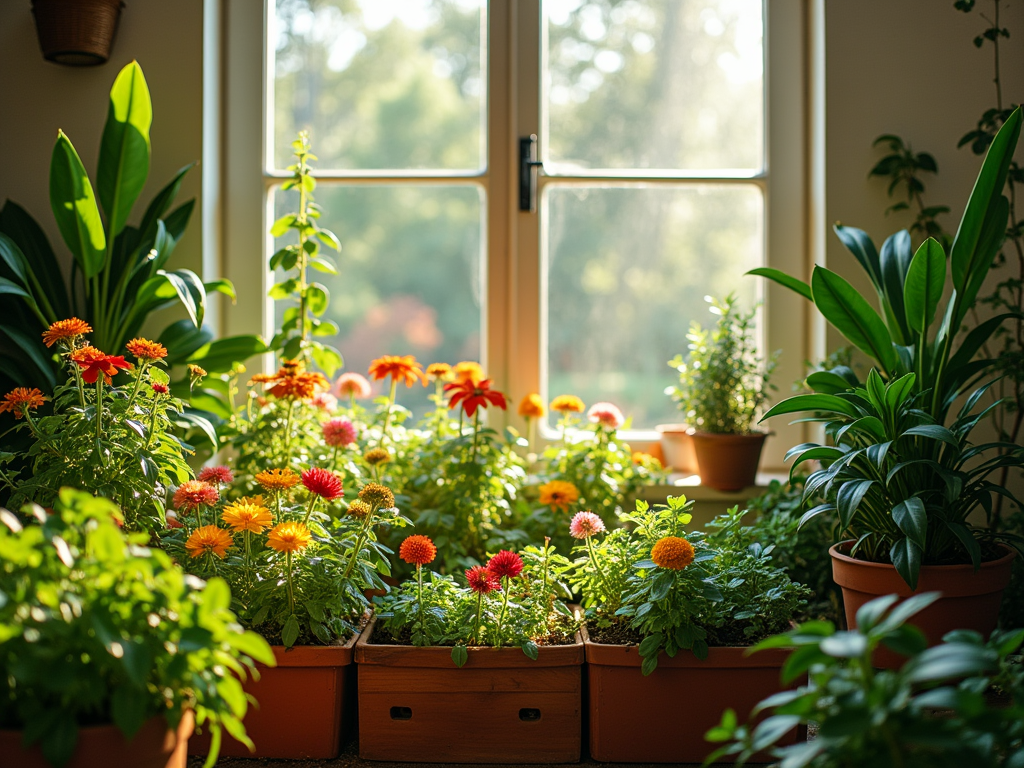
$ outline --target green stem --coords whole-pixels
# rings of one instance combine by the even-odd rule
[[[102,373],[99,373],[96,380],[96,437],[97,441],[102,440],[102,405],[103,385],[104,377]]]
[[[294,602],[292,576],[292,554],[289,550],[286,554],[287,582],[287,588],[289,603],[289,611],[292,615],[294,612]]]
[[[342,577],[342,580],[346,579],[353,569],[357,561],[359,554],[367,536],[373,516],[376,510],[374,506],[367,515],[353,549],[351,557]]]
[[[502,637],[501,632],[507,611],[508,601],[508,594],[512,580],[508,577],[503,577],[501,581],[503,589],[503,600],[502,609],[495,630],[495,640],[499,645],[502,641]]]
[[[337,460],[340,446],[335,446],[334,449],[330,467],[332,474],[336,470]]]
[[[607,594],[606,598],[610,604],[613,602],[617,603],[617,596],[613,593],[602,569],[594,553],[593,546],[591,539],[593,537],[589,536],[585,539],[589,558],[606,590]]]
[[[416,568],[418,591],[417,603],[418,619],[421,634],[425,636],[425,629],[423,617],[423,593],[422,570],[422,565],[417,563]]]
[[[161,396],[158,392],[155,397],[151,413],[149,425],[149,432],[144,450],[148,451],[151,445],[155,432],[155,425],[157,416],[157,412]]]
[[[294,398],[289,398],[289,402],[288,407],[285,425],[285,448],[286,458],[285,467],[287,468],[291,466],[292,451],[291,447],[292,441],[291,426],[295,401]]]
[[[149,364],[146,360],[140,362],[135,382],[126,407],[126,413],[130,415],[131,410],[141,386],[143,376]]]
[[[388,437],[388,431],[390,423],[392,408],[396,396],[397,380],[392,376],[385,418],[379,447],[383,447],[385,441]]]
[[[473,437],[473,444],[472,448],[471,463],[475,463],[476,459],[478,443],[479,420],[481,409],[478,407],[474,415],[474,419],[473,428],[474,432]]]
[[[482,592],[477,592],[477,605],[474,629],[470,644],[471,645],[479,645],[479,634],[482,617],[482,610],[483,596]]]
[[[307,524],[315,507],[317,501],[319,497],[315,494],[311,493],[309,502],[306,513],[303,519],[303,523]]]

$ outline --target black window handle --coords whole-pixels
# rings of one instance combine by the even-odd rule
[[[537,137],[534,133],[530,135],[519,139],[520,172],[519,179],[519,211],[536,212],[537,169],[544,165],[537,158]]]
[[[392,720],[410,720],[412,717],[412,708],[395,706],[390,708],[390,715]]]

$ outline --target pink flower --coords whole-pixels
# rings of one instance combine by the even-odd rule
[[[301,479],[303,484],[309,492],[329,501],[339,498],[343,495],[342,483],[334,473],[319,467],[315,467],[301,472]]]
[[[336,418],[322,424],[322,431],[324,440],[327,445],[333,447],[345,447],[355,442],[357,435],[356,427],[347,419]]]
[[[608,402],[601,402],[593,405],[588,412],[588,418],[592,423],[596,423],[614,430],[620,428],[625,420],[621,410],[613,404]]]
[[[320,392],[315,395],[311,402],[313,406],[329,412],[336,410],[338,406],[337,398],[332,394],[328,392]]]
[[[333,388],[334,394],[342,398],[346,398],[353,397],[357,399],[365,399],[370,397],[372,393],[370,383],[365,377],[358,373],[352,372],[342,374],[336,381]]]
[[[197,480],[213,484],[220,484],[227,485],[233,482],[233,475],[230,469],[224,466],[205,467],[198,476]]]
[[[594,513],[589,511],[581,511],[576,514],[570,523],[570,535],[577,539],[586,539],[596,534],[606,530],[605,525],[600,517]]]

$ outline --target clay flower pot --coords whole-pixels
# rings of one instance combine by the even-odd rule
[[[869,562],[847,556],[853,541],[846,541],[832,546],[828,551],[832,558],[834,580],[842,589],[847,623],[850,628],[856,628],[856,611],[864,604],[882,595],[895,594],[904,599],[920,592],[939,591],[942,597],[914,616],[911,622],[924,632],[930,645],[939,644],[944,634],[955,629],[973,629],[987,638],[996,626],[1003,592],[1010,582],[1012,562],[1017,553],[1005,545],[1000,545],[1003,555],[995,560],[983,562],[977,572],[971,564],[955,565],[921,566],[917,591],[911,589],[891,564]],[[899,668],[906,658],[886,648],[880,648],[874,659],[876,667]]]
[[[176,731],[168,729],[164,716],[154,717],[145,722],[132,739],[128,740],[115,725],[80,727],[75,752],[65,768],[109,768],[113,766],[131,766],[135,768],[186,768],[188,742],[194,728],[194,716],[191,710],[185,710]],[[0,730],[0,763],[6,768],[51,768],[37,744],[26,750],[22,748],[22,731]]]
[[[720,723],[722,711],[732,707],[742,722],[759,701],[783,689],[780,679],[781,668],[790,652],[780,649],[770,649],[747,656],[748,648],[730,647],[709,648],[708,659],[700,661],[692,653],[681,651],[673,659],[661,654],[654,673],[643,677],[638,646],[600,644],[592,641],[584,628],[588,683],[589,751],[593,759],[604,762],[700,763],[717,747],[704,739],[706,732]],[[790,744],[806,736],[795,729],[780,745]],[[747,762],[774,762],[770,756],[758,754]]]
[[[103,64],[108,60],[124,3],[120,0],[33,0],[32,8],[36,23],[38,38],[45,59],[52,62],[72,66],[87,66]]]
[[[702,432],[694,432],[692,436],[702,485],[722,491],[738,491],[754,485],[761,453],[767,433],[756,432],[745,434],[721,434]]]
[[[687,474],[694,474],[698,472],[698,466],[692,436],[694,430],[686,424],[660,424],[654,428],[661,434],[660,442],[665,466],[675,471]]]
[[[353,719],[354,687],[353,650],[358,636],[354,634],[344,646],[295,646],[288,650],[281,646],[271,646],[278,665],[271,669],[259,664],[260,680],[245,683],[245,691],[253,696],[259,704],[250,707],[244,719],[244,725],[255,746],[253,754],[241,743],[224,733],[220,752],[221,756],[287,759],[331,759],[339,755],[348,719]],[[211,736],[204,734],[192,738],[189,747],[190,754],[207,754]]]
[[[358,671],[359,748],[360,758],[385,761],[464,763],[578,763],[581,754],[582,674],[584,650],[581,637],[572,645],[540,647],[537,660],[531,660],[518,648],[470,648],[466,665],[457,669],[451,658],[451,648],[372,644],[373,623],[362,634],[355,648]]]

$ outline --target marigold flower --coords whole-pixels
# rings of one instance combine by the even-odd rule
[[[372,509],[371,505],[359,499],[355,499],[349,504],[348,513],[354,517],[362,519],[371,513]]]
[[[307,526],[303,522],[287,521],[277,525],[269,531],[267,538],[267,545],[279,552],[299,552],[310,544],[312,536]]]
[[[589,421],[614,430],[620,428],[623,424],[625,420],[623,415],[620,409],[612,403],[604,402],[593,404],[587,414]]]
[[[299,478],[290,468],[280,469],[276,468],[259,472],[255,477],[256,482],[265,490],[270,491],[280,491],[290,489],[299,482]]]
[[[369,369],[370,376],[375,380],[380,380],[390,377],[396,382],[404,381],[408,388],[418,381],[424,385],[428,383],[420,365],[412,355],[399,356],[385,355],[371,362]]]
[[[446,363],[433,363],[428,366],[425,373],[434,380],[450,381],[454,376],[452,366]]]
[[[173,506],[178,510],[192,511],[201,506],[213,506],[218,502],[220,495],[216,487],[206,482],[198,480],[190,480],[182,483],[173,495]]]
[[[326,422],[321,425],[323,438],[327,445],[333,447],[345,447],[355,442],[357,435],[357,430],[350,420],[337,418]]]
[[[166,394],[169,392],[169,388],[165,385],[160,383],[155,383],[151,384],[152,390],[155,394]]]
[[[469,586],[473,591],[479,594],[486,594],[501,588],[500,579],[484,566],[477,565],[465,571],[465,575]]]
[[[142,360],[153,361],[165,358],[168,354],[167,350],[162,344],[142,338],[134,338],[126,344],[127,350],[138,359]]]
[[[315,394],[311,402],[313,406],[325,411],[331,412],[337,409],[338,405],[337,398],[332,394],[328,392],[320,392]]]
[[[313,400],[318,394],[327,390],[329,385],[325,377],[318,372],[307,372],[301,360],[282,360],[281,366],[277,373],[271,375],[265,374],[257,374],[249,381],[273,385],[267,388],[267,393],[279,399],[284,399],[288,398],[309,401]]]
[[[333,388],[334,392],[338,397],[347,398],[353,397],[357,399],[365,399],[370,397],[372,393],[371,385],[367,379],[359,373],[353,372],[349,372],[341,375],[336,381]]]
[[[302,483],[309,492],[329,501],[339,498],[343,495],[342,481],[331,471],[318,467],[314,467],[301,473]]]
[[[86,322],[75,317],[69,319],[56,321],[49,326],[47,330],[42,333],[44,345],[48,348],[52,347],[54,343],[70,339],[75,339],[93,331],[92,327]]]
[[[233,538],[230,533],[214,525],[207,525],[199,528],[191,534],[186,542],[185,546],[191,557],[196,558],[209,554],[213,554],[219,558],[224,559],[227,550],[233,546]]]
[[[273,524],[273,514],[262,504],[262,496],[243,497],[225,507],[222,513],[222,521],[236,532],[249,531],[253,533],[261,533]]]
[[[527,394],[521,401],[518,410],[519,415],[526,418],[542,418],[545,414],[545,408],[542,400],[539,394],[535,393]]]
[[[47,399],[38,388],[17,387],[4,395],[4,400],[0,405],[0,413],[7,412],[13,413],[16,419],[22,418],[26,410],[33,410],[43,405]]]
[[[515,578],[519,576],[523,569],[523,562],[520,556],[516,553],[509,550],[502,550],[490,558],[487,564],[486,569],[498,579],[505,578]]]
[[[492,381],[488,379],[477,381],[468,379],[445,385],[444,390],[453,393],[449,402],[449,409],[453,409],[461,403],[467,416],[473,417],[478,407],[488,408],[489,403],[503,409],[507,409],[507,401],[504,394],[496,390],[491,390]]]
[[[400,546],[399,555],[405,562],[417,565],[426,565],[434,560],[437,550],[431,539],[423,535],[414,534],[406,538]]]
[[[393,492],[390,488],[379,483],[372,482],[367,484],[358,492],[358,497],[363,501],[378,509],[392,509],[395,505],[395,500]]]
[[[234,479],[233,474],[227,466],[204,467],[197,477],[199,481],[207,482],[211,484],[220,484],[227,485],[233,482]]]
[[[575,412],[578,413],[583,412],[585,408],[583,401],[578,397],[574,395],[559,395],[552,400],[550,404],[551,410],[563,413]]]
[[[596,514],[590,511],[582,511],[575,514],[570,523],[570,535],[574,538],[583,540],[606,530],[603,520]]]
[[[472,380],[473,381],[480,381],[486,378],[482,367],[478,362],[472,361],[463,361],[456,364],[453,368],[453,372],[457,381],[460,382]]]
[[[123,356],[114,356],[108,355],[94,347],[87,345],[71,353],[71,360],[77,364],[82,370],[82,379],[87,383],[95,383],[100,375],[104,376],[105,383],[110,384],[113,376],[121,369],[126,370],[131,369],[132,365],[125,360]]]
[[[387,449],[377,447],[366,452],[363,457],[364,461],[373,466],[391,461],[391,455]]]
[[[683,570],[693,562],[695,553],[693,547],[689,541],[684,538],[672,536],[668,536],[659,540],[651,550],[651,559],[660,567],[673,570]]]
[[[564,512],[579,499],[579,491],[573,483],[559,480],[554,480],[539,486],[540,498],[540,503],[549,506],[553,509],[558,509]]]

